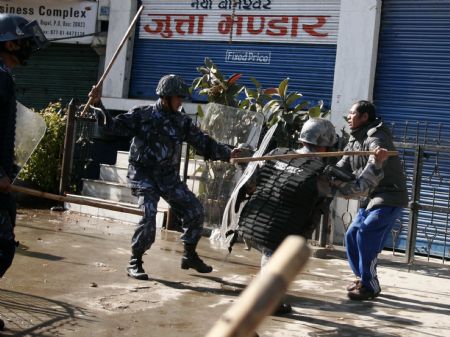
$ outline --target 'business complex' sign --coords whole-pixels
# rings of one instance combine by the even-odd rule
[[[47,1],[25,0],[0,0],[0,14],[16,14],[24,17],[30,20],[37,20],[47,38],[50,39],[72,37],[93,33],[96,31],[97,6],[97,2],[81,1]],[[60,42],[73,43],[79,43],[88,44],[92,42],[93,36],[78,38],[63,40]]]

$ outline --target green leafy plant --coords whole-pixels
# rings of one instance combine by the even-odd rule
[[[212,102],[234,107],[238,106],[237,96],[243,88],[243,85],[237,84],[237,82],[241,76],[241,74],[233,74],[227,80],[223,75],[218,68],[210,58],[206,57],[204,61],[204,66],[198,67],[197,71],[202,75],[194,80],[192,86],[193,90],[199,90],[199,95],[208,95],[208,102]]]
[[[47,129],[43,138],[20,173],[18,178],[24,181],[29,182],[36,186],[40,190],[53,193],[58,191],[59,183],[60,167],[62,150],[64,139],[66,120],[65,114],[61,114],[61,102],[51,103],[45,108],[37,113],[42,115],[46,123]]]
[[[268,128],[277,123],[280,126],[274,135],[274,140],[277,147],[283,147],[294,148],[298,146],[298,140],[301,129],[304,123],[308,118],[315,117],[324,117],[330,112],[324,109],[322,100],[318,105],[308,108],[309,102],[305,101],[301,101],[302,94],[296,91],[289,91],[289,78],[282,80],[277,88],[271,88],[263,90],[257,85],[256,91],[245,90],[247,97],[243,102],[248,101],[254,105],[256,109],[261,111],[265,118],[266,122]]]
[[[243,91],[245,94],[245,98],[239,102],[239,108],[246,109],[255,112],[259,113],[263,113],[263,109],[267,102],[271,100],[270,94],[275,92],[274,89],[263,89],[260,83],[255,78],[251,77],[250,79],[253,83],[255,85],[255,89],[251,89],[247,87],[244,87]]]

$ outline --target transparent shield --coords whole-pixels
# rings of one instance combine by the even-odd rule
[[[199,186],[198,191],[198,196],[204,207],[205,211],[205,226],[213,229],[212,236],[219,232],[223,213],[228,200],[239,178],[243,171],[240,166],[224,162],[216,161],[208,161],[197,165],[196,172]],[[245,144],[256,149],[264,120],[262,115],[251,111],[235,108],[214,103],[210,103],[206,106],[204,119],[201,124],[201,128],[216,140],[220,142],[228,144],[234,147],[240,144]]]
[[[219,141],[233,146],[239,144],[247,144],[255,148],[258,144],[259,137],[263,124],[263,116],[261,114],[247,110],[226,106],[214,103],[209,103],[206,107],[206,112],[202,124],[202,129],[205,131],[215,139]]]
[[[15,160],[16,172],[15,177],[16,177],[27,161],[45,134],[46,128],[46,124],[42,116],[25,107],[19,102],[17,102],[16,128],[15,141]]]

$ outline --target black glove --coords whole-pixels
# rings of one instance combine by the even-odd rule
[[[330,180],[338,180],[344,182],[346,182],[351,181],[355,179],[354,175],[338,167],[331,165],[327,165],[329,166],[326,166],[323,172]]]

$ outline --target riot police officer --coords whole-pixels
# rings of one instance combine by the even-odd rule
[[[367,186],[382,177],[382,173],[377,169],[387,159],[387,150],[382,148],[376,148],[374,155],[364,172],[356,177],[340,171],[325,158],[314,157],[285,160],[274,160],[268,161],[257,171],[256,186],[251,187],[247,186],[252,193],[250,198],[240,214],[238,231],[246,241],[262,253],[261,268],[265,265],[274,251],[288,235],[300,235],[308,239],[319,223],[321,215],[328,211],[330,200],[335,195],[341,195],[346,191],[353,191],[360,190],[362,186]],[[328,151],[336,142],[335,128],[330,121],[320,118],[310,118],[303,126],[299,139],[303,146],[300,150],[294,151],[302,153]],[[291,305],[282,302],[276,313],[287,313],[291,311]],[[280,148],[272,151],[270,155],[292,154],[292,150]]]
[[[262,252],[261,265],[262,269],[272,254],[288,235],[300,235],[308,239],[319,222],[322,213],[327,212],[330,200],[328,181],[324,182],[326,188],[322,189],[322,182],[319,178],[327,164],[327,160],[315,157],[284,160],[274,160],[266,161],[257,171],[254,176],[246,187],[251,195],[248,201],[243,208],[239,218],[238,233],[253,247]],[[336,142],[335,128],[330,121],[320,118],[310,118],[303,126],[299,139],[303,146],[300,150],[294,150],[283,148],[278,148],[270,152],[269,155],[279,155],[295,153],[322,152],[328,151]],[[289,313],[292,309],[290,305],[283,302],[278,308],[276,314]]]
[[[196,252],[196,247],[202,232],[204,217],[204,211],[200,202],[197,198],[180,179],[178,170],[182,143],[186,142],[193,146],[197,151],[207,159],[228,161],[231,156],[235,156],[239,151],[231,150],[230,146],[219,143],[206,134],[202,132],[186,114],[182,112],[182,100],[189,95],[188,87],[180,76],[171,74],[162,77],[157,86],[156,93],[159,97],[155,104],[148,106],[138,106],[125,113],[112,118],[108,111],[102,107],[104,125],[105,131],[112,134],[133,137],[130,148],[128,176],[133,195],[139,197],[139,204],[144,210],[144,215],[137,227],[132,238],[131,245],[132,254],[127,270],[129,276],[136,279],[147,280],[148,276],[142,266],[143,262],[142,257],[145,251],[149,250],[155,239],[157,205],[161,196],[165,199],[182,221],[183,232],[181,239],[184,245],[184,252],[181,263],[181,268],[186,269],[192,268],[201,273],[208,273],[212,271],[212,267],[206,264],[201,260]],[[94,88],[89,95],[95,103],[100,103],[100,93],[99,88]]]
[[[14,154],[16,116],[16,108],[15,85],[11,70],[18,65],[24,65],[33,52],[44,47],[48,42],[36,21],[29,21],[20,16],[8,14],[0,14],[0,277],[2,277],[10,266],[13,260],[15,252],[14,228],[16,216],[16,208],[15,201],[10,191],[10,187],[15,175]],[[0,321],[0,328],[3,328],[3,321]]]

